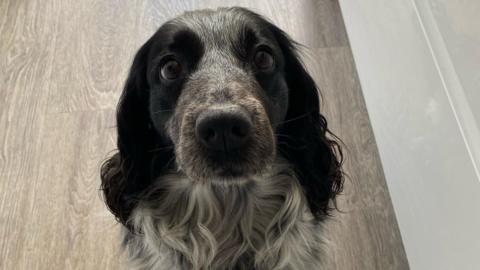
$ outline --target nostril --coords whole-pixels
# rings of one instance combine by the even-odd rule
[[[204,131],[203,135],[203,139],[208,142],[209,141],[211,141],[215,139],[216,135],[216,133],[214,129],[212,128],[208,128]]]
[[[248,132],[246,128],[243,128],[237,125],[234,125],[231,130],[232,135],[236,136],[237,137],[247,137],[245,136],[249,133]]]

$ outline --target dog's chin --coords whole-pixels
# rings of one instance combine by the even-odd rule
[[[215,168],[212,168],[213,173],[211,175],[210,180],[216,182],[223,182],[221,181],[230,182],[243,182],[249,179],[255,178],[265,173],[265,171],[268,171],[267,167],[263,168],[247,169],[244,167],[236,165],[231,166],[219,166]]]
[[[271,170],[274,157],[265,157],[262,161],[252,162],[248,162],[225,158],[222,160],[217,160],[213,161],[209,159],[201,158],[202,162],[198,162],[192,166],[185,164],[179,164],[179,167],[186,176],[194,181],[217,183],[227,183],[231,184],[236,183],[243,183],[255,179],[257,179],[266,174]],[[201,167],[197,165],[202,164]]]

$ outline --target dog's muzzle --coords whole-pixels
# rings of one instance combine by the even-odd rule
[[[185,94],[179,104],[177,115],[179,120],[172,122],[178,124],[178,136],[175,142],[176,157],[178,166],[189,177],[196,180],[223,179],[242,179],[264,173],[275,157],[275,140],[270,122],[264,106],[256,96],[261,88],[247,84],[248,80],[237,80],[229,79],[230,83],[219,89],[213,87],[210,83],[203,81],[185,85],[185,93],[191,93],[191,96]],[[175,129],[171,129],[171,137],[175,138]]]

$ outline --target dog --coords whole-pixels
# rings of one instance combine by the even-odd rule
[[[321,269],[324,261],[322,225],[336,207],[335,198],[342,190],[343,182],[342,162],[343,158],[339,139],[329,131],[325,117],[320,112],[319,94],[315,83],[300,60],[296,43],[283,31],[263,17],[247,9],[235,7],[187,12],[165,23],[137,52],[117,108],[118,151],[103,164],[101,170],[102,189],[106,204],[122,226],[123,242],[131,269],[255,269],[260,270],[283,269]]]

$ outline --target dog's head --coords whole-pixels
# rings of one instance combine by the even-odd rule
[[[143,192],[167,170],[175,169],[194,181],[234,181],[265,173],[279,154],[290,163],[304,189],[312,213],[317,218],[329,212],[329,201],[339,193],[342,187],[341,152],[336,142],[328,137],[327,121],[320,113],[318,92],[314,82],[301,63],[295,49],[295,45],[284,32],[257,14],[242,8],[223,9],[189,12],[166,23],[141,47],[134,59],[117,111],[118,144],[119,151],[102,166],[102,185],[107,204],[119,220],[125,224],[132,209]]]

